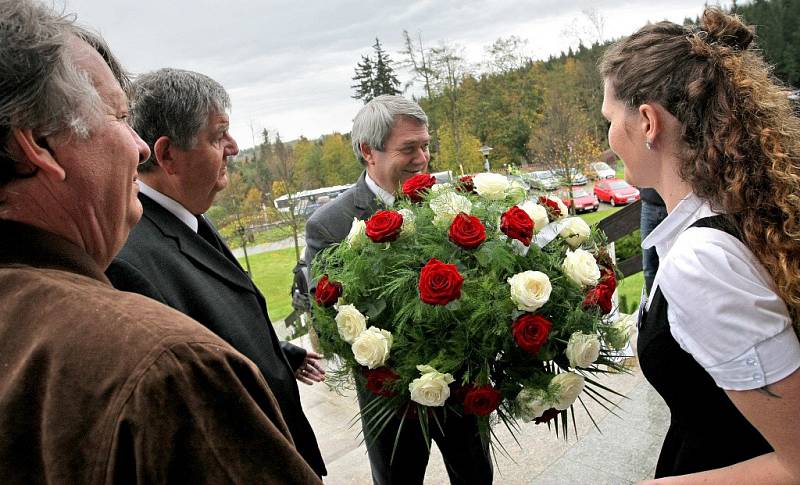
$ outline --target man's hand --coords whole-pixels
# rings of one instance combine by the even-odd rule
[[[308,351],[304,360],[295,373],[295,376],[297,380],[308,385],[311,385],[316,382],[322,382],[325,378],[325,372],[320,362],[322,356],[316,352]]]

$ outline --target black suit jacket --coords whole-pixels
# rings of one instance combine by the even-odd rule
[[[299,452],[319,475],[324,475],[326,471],[314,433],[303,411],[293,370],[298,367],[305,357],[305,350],[291,344],[279,342],[268,316],[265,299],[216,233],[225,253],[221,253],[171,213],[144,194],[138,194],[144,209],[143,217],[131,232],[126,244],[107,270],[107,275],[116,288],[145,295],[174,308],[193,318],[214,332],[255,363],[263,374],[277,400]]]

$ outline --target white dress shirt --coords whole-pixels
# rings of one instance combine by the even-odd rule
[[[178,202],[171,198],[150,187],[140,179],[137,181],[139,185],[139,191],[150,198],[175,216],[189,227],[197,234],[198,229],[198,222],[196,217]]]
[[[391,207],[395,200],[395,196],[382,188],[370,177],[368,172],[365,177],[365,181],[369,189],[378,197],[379,197],[386,207]]]
[[[660,259],[660,265],[654,280],[653,293],[658,286],[668,303],[668,318],[672,336],[711,376],[720,388],[731,390],[756,389],[783,379],[800,367],[800,347],[786,305],[777,293],[771,276],[747,247],[735,237],[717,229],[697,227],[686,229],[696,221],[715,214],[708,203],[693,194],[688,194],[648,236],[642,243],[643,248],[655,247]]]

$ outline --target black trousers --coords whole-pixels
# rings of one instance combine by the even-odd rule
[[[377,437],[364,433],[374,485],[407,485],[423,484],[426,469],[429,459],[430,440],[426,441],[416,417],[405,418],[395,454],[392,459],[392,453],[401,419],[395,416]],[[454,413],[448,413],[445,419],[440,413],[439,418],[442,431],[433,419],[429,419],[429,437],[435,441],[442,454],[448,475],[452,484],[491,484],[493,479],[493,468],[487,442],[485,447],[481,442],[478,430],[476,417],[471,415],[459,416]],[[361,385],[357,384],[357,393],[361,409],[375,397]]]

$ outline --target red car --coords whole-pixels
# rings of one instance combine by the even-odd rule
[[[639,190],[633,187],[623,180],[614,178],[598,181],[594,186],[594,193],[600,201],[609,203],[612,206],[634,202],[639,200],[640,196]]]
[[[592,211],[597,211],[599,206],[598,199],[594,196],[590,194],[583,188],[573,188],[573,199],[575,202],[575,212],[578,213]],[[569,190],[567,189],[562,189],[557,192],[557,196],[562,199],[565,205],[569,208],[571,204]]]

